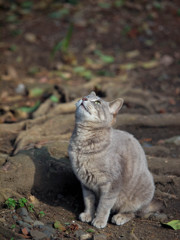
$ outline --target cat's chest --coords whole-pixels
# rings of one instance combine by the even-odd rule
[[[99,185],[107,181],[106,176],[99,165],[99,160],[100,160],[97,155],[92,154],[86,155],[81,153],[81,151],[77,151],[73,152],[73,156],[71,160],[72,164],[73,170],[76,175],[81,182],[82,183],[88,187],[96,191],[97,191]]]

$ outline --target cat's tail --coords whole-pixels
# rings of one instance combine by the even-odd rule
[[[159,200],[153,199],[148,205],[144,207],[139,211],[138,210],[138,214],[136,214],[140,217],[142,217],[153,214],[154,213],[158,213],[162,211],[163,207],[163,205],[161,201]]]
[[[146,214],[147,213],[159,212],[162,211],[163,207],[163,205],[161,201],[159,200],[153,199],[150,203],[145,210]]]

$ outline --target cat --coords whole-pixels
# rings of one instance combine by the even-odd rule
[[[104,228],[107,224],[111,212],[114,213],[112,219],[112,223],[119,225],[123,225],[134,217],[136,212],[141,211],[147,212],[151,205],[155,189],[153,178],[148,168],[144,151],[138,141],[130,134],[124,131],[113,129],[112,126],[115,121],[117,115],[123,104],[123,99],[119,98],[111,102],[107,102],[96,96],[95,92],[91,92],[88,96],[84,97],[76,103],[75,123],[75,127],[70,140],[68,151],[73,171],[81,183],[84,201],[85,209],[79,217],[82,222],[91,222],[93,226],[100,228]]]

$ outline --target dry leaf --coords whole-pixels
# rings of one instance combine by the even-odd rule
[[[138,65],[146,69],[149,69],[157,67],[159,64],[159,62],[155,60],[150,60],[152,61],[142,62],[138,64]]]

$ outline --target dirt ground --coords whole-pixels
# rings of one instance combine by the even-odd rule
[[[58,220],[65,227],[67,222],[77,224],[85,232],[91,230],[90,235],[94,236],[100,233],[107,239],[176,240],[180,239],[180,231],[163,227],[162,222],[168,222],[172,220],[180,220],[180,115],[180,74],[179,70],[180,62],[180,33],[179,29],[180,21],[180,9],[178,1],[149,1],[145,0],[133,1],[55,1],[51,0],[43,1],[6,1],[0,0],[0,7],[0,151],[0,239],[19,239],[15,237],[9,238],[2,232],[4,228],[13,233],[22,234],[22,230],[18,225],[12,230],[11,226],[15,223],[13,217],[13,211],[4,207],[5,200],[9,197],[25,197],[34,204],[36,212],[44,211],[45,216],[40,220],[45,223],[53,223]],[[78,220],[78,215],[83,209],[83,203],[79,184],[72,174],[67,153],[68,142],[74,126],[74,101],[93,90],[100,96],[109,101],[119,97],[125,98],[124,105],[118,117],[115,127],[132,133],[141,143],[146,153],[150,170],[153,174],[156,186],[155,198],[160,200],[164,206],[160,217],[137,218],[120,227],[109,223],[105,229],[99,230]],[[76,228],[69,231],[56,231],[56,235],[52,239],[80,239],[75,234]],[[31,213],[32,219],[39,219],[36,214]],[[34,239],[29,236],[24,238]]]

